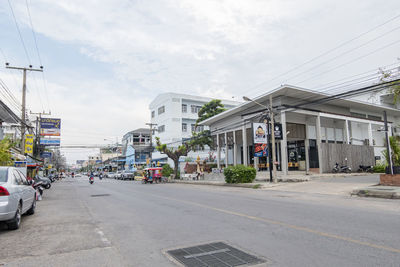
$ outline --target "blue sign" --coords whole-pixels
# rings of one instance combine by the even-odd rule
[[[61,119],[49,118],[41,118],[40,123],[40,128],[53,129],[60,129]]]
[[[102,163],[102,160],[96,160],[96,164]]]
[[[51,158],[52,154],[51,152],[42,152],[40,155],[41,158]]]
[[[26,167],[27,162],[25,161],[15,161],[14,163],[14,167]]]
[[[60,139],[49,139],[41,138],[40,141],[40,145],[49,146],[60,146]]]

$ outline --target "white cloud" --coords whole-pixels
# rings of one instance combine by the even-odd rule
[[[333,2],[310,0],[303,1],[269,0],[238,1],[234,0],[204,0],[200,1],[186,0],[133,1],[123,0],[82,1],[78,0],[30,0],[32,18],[37,32],[59,43],[75,46],[81,54],[93,60],[93,71],[96,72],[96,61],[108,64],[114,72],[109,77],[99,80],[87,79],[72,71],[68,75],[78,76],[78,79],[67,79],[61,75],[53,78],[49,87],[58,113],[65,121],[65,128],[80,131],[94,132],[121,136],[124,132],[143,125],[150,117],[146,106],[156,94],[167,91],[175,91],[227,98],[258,94],[274,87],[285,81],[285,76],[250,91],[253,86],[267,80],[381,23],[394,15],[399,5],[398,0],[386,1],[384,6],[377,0],[341,0]],[[393,62],[399,46],[387,50],[324,76],[316,78],[303,86],[311,86]],[[29,26],[23,1],[13,3],[17,16],[25,26]],[[315,75],[345,61],[341,59],[322,66],[304,77]],[[381,41],[386,44],[397,37],[396,32]],[[79,139],[65,134],[65,142],[74,142]],[[356,52],[367,53],[371,47]]]

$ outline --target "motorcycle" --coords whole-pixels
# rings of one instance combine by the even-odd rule
[[[90,176],[89,181],[90,184],[93,184],[94,182],[94,177],[92,176]]]
[[[373,166],[359,165],[358,173],[359,172],[367,172],[372,173],[373,171]]]
[[[99,174],[99,179],[102,180],[103,176],[103,174]]]
[[[334,173],[351,173],[351,168],[346,165],[339,166],[339,165],[340,164],[336,163],[333,168],[332,171]]]
[[[32,182],[32,186],[36,191],[36,200],[38,201],[42,200],[43,190],[44,192],[43,182],[41,181],[37,181],[39,182]]]

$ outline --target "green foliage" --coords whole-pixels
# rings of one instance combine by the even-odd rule
[[[256,176],[256,171],[253,167],[249,167],[242,165],[239,165],[235,166],[231,166],[224,169],[224,174],[226,183],[250,183],[254,181]]]
[[[196,122],[196,126],[201,122],[222,112],[226,110],[221,102],[221,100],[215,99],[203,105],[199,112],[198,113],[198,118]]]
[[[166,165],[163,165],[161,173],[162,173],[162,176],[167,177],[169,177],[173,172],[174,171],[169,164],[164,164]]]
[[[400,137],[396,136],[391,136],[390,138],[389,136],[389,141],[391,149],[391,153],[392,161],[394,166],[400,166]],[[387,150],[384,150],[382,153],[387,163],[388,161],[389,163],[389,159]]]
[[[373,167],[373,172],[376,173],[385,173],[386,167],[385,165],[381,164],[379,165],[377,165]]]
[[[400,85],[399,83],[394,81],[392,82],[389,81],[400,78],[399,76],[399,72],[385,71],[387,70],[380,69],[379,72],[380,76],[381,75],[379,80],[380,80],[381,83],[390,82],[389,85],[391,85],[389,88],[389,93],[393,94],[394,98],[393,100],[394,104],[400,102]]]
[[[3,166],[9,166],[13,165],[12,154],[11,156],[10,149],[13,145],[12,141],[8,138],[4,138],[4,139],[0,141],[0,165]]]
[[[252,187],[253,189],[257,189],[261,188],[261,184],[257,184]]]

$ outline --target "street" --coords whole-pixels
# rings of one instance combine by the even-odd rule
[[[222,241],[265,260],[267,266],[400,266],[400,202],[395,200],[367,199],[342,195],[314,194],[301,192],[223,187],[174,184],[142,184],[138,182],[104,179],[100,182],[98,177],[92,186],[85,177],[81,176],[74,179],[68,178],[54,184],[52,190],[45,191],[44,200],[38,203],[36,214],[32,216],[24,216],[20,231],[0,230],[1,249],[0,254],[0,265],[13,266],[176,266],[166,255],[165,251],[176,248],[218,241]]]

